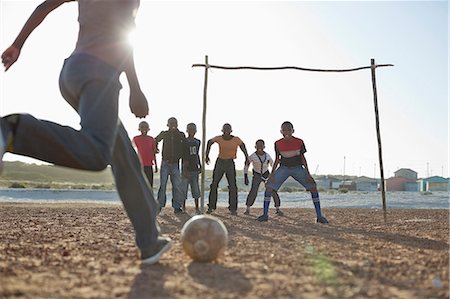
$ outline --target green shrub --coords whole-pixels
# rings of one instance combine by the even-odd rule
[[[9,186],[9,188],[26,188],[24,184],[16,182],[12,182]]]

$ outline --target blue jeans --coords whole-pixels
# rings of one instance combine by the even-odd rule
[[[172,187],[172,207],[175,209],[179,209],[182,207],[183,199],[183,195],[181,177],[179,166],[179,163],[169,163],[163,160],[161,164],[160,171],[160,187],[158,193],[158,199],[160,207],[165,207],[166,203],[166,189],[169,176],[170,176]]]
[[[310,190],[316,188],[316,185],[314,181],[310,181],[306,178],[308,177],[304,168],[300,166],[292,167],[282,166],[275,170],[274,177],[272,181],[267,183],[266,188],[269,187],[276,191],[280,188],[283,183],[291,176],[292,177],[303,186],[306,190]]]
[[[13,153],[31,157],[61,166],[86,170],[101,170],[111,165],[118,193],[134,228],[138,247],[144,249],[154,245],[159,234],[159,228],[156,222],[156,216],[158,205],[144,176],[140,162],[126,131],[118,117],[118,106],[119,92],[122,87],[119,80],[120,72],[97,58],[86,54],[75,54],[65,60],[59,79],[60,89],[62,96],[79,114],[81,121],[81,129],[77,130],[48,121],[37,119],[28,114],[20,114],[14,137]]]
[[[188,196],[188,192],[189,184],[191,187],[191,193],[193,198],[196,199],[200,198],[199,181],[199,172],[197,171],[188,171],[187,173],[183,174],[182,180],[183,184],[184,197],[186,200]]]

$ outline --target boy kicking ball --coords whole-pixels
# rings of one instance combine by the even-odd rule
[[[256,219],[259,221],[268,221],[268,212],[271,199],[273,192],[278,190],[285,181],[290,177],[292,177],[309,191],[310,191],[316,214],[318,223],[327,224],[328,220],[322,215],[321,210],[319,196],[315,182],[309,172],[307,162],[304,156],[306,149],[302,139],[292,136],[294,129],[291,122],[285,121],[281,127],[282,138],[275,142],[275,152],[276,156],[272,173],[269,177],[264,195],[264,199],[263,214]]]

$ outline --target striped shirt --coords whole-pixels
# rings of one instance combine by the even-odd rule
[[[290,139],[286,140],[283,138],[275,142],[275,149],[276,157],[280,157],[280,164],[284,166],[293,167],[302,165],[301,159],[301,155],[305,153],[306,149],[303,140],[292,136]]]

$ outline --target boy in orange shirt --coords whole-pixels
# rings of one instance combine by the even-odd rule
[[[239,137],[231,135],[232,129],[231,124],[225,123],[222,129],[223,134],[210,139],[207,144],[205,163],[210,164],[209,154],[212,144],[218,143],[219,147],[219,154],[214,167],[213,178],[210,188],[208,208],[207,213],[210,214],[216,209],[218,191],[217,191],[219,183],[225,173],[229,187],[229,210],[231,215],[237,215],[238,195],[237,191],[236,174],[234,159],[236,158],[237,150],[238,146],[241,149],[245,156],[246,164],[248,161],[248,154],[245,145]]]

